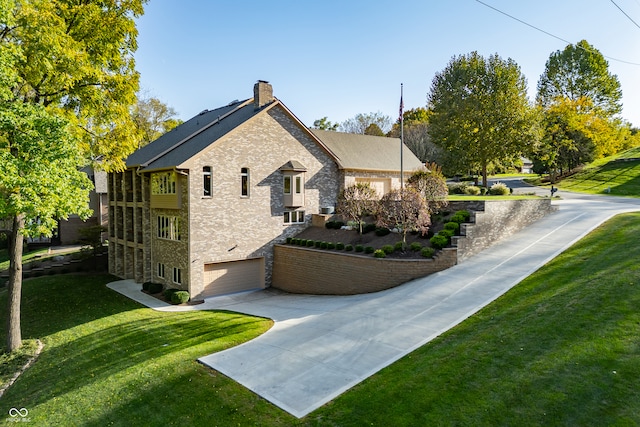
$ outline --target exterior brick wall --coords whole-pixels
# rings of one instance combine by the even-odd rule
[[[275,257],[272,286],[288,292],[306,294],[348,295],[375,292],[394,287],[416,278],[422,277],[451,267],[456,264],[456,248],[448,248],[438,252],[434,259],[414,260],[388,259],[380,259],[369,256],[363,256],[277,244],[274,248]]]
[[[281,107],[277,106],[238,127],[193,158],[186,166],[189,170],[189,194],[182,200],[188,200],[190,237],[189,245],[190,291],[194,299],[204,290],[204,264],[241,260],[260,257],[265,259],[265,285],[270,285],[273,260],[273,244],[285,242],[286,238],[295,235],[311,224],[313,214],[319,213],[321,207],[334,205],[339,187],[337,164]],[[279,169],[291,160],[299,161],[306,169],[304,176],[304,207],[306,224],[284,224],[283,174]],[[202,169],[205,165],[212,168],[212,197],[203,197]],[[244,198],[241,194],[241,168],[249,168],[249,196]]]
[[[500,240],[513,234],[530,224],[557,210],[556,206],[551,206],[551,199],[527,199],[522,200],[476,201],[471,202],[461,201],[450,202],[449,210],[454,211],[466,209],[472,213],[472,224],[461,224],[461,237],[454,237],[453,243],[457,245],[458,253],[458,261],[461,262],[473,255],[487,248]]]

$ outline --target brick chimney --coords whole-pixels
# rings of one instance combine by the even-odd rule
[[[273,93],[273,89],[271,85],[267,81],[259,80],[254,86],[254,100],[255,110],[259,109],[270,103],[274,100]]]

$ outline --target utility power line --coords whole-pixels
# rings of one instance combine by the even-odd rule
[[[612,3],[628,18],[636,27],[640,28],[640,25],[633,20],[617,3],[614,2],[616,1],[611,0],[611,4]]]
[[[549,36],[569,44],[573,45],[573,43],[569,41],[551,33],[524,21],[503,11],[496,8],[480,0],[474,0],[477,2],[493,10],[510,18],[527,26],[545,34]],[[636,63],[615,58],[604,55],[601,56],[611,60],[631,65],[640,66],[640,63]],[[578,47],[582,48],[582,47],[575,45]]]

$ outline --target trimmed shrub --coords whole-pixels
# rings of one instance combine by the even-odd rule
[[[370,224],[365,224],[363,227],[363,234],[365,234],[376,230],[377,226],[373,223],[368,223]]]
[[[292,237],[287,237],[286,239],[286,243],[289,244],[291,244],[293,239]]]
[[[429,247],[424,247],[426,248],[422,248],[421,253],[422,256],[426,258],[433,258],[435,251],[433,248]]]
[[[446,235],[437,234],[430,239],[430,242],[433,248],[437,249],[441,249],[445,247],[449,244],[449,239]]]
[[[322,249],[327,249],[328,247],[328,243],[326,242],[321,242],[320,247]]]
[[[307,240],[305,239],[300,239],[298,243],[301,246],[306,246]]]
[[[405,243],[401,241],[397,242],[396,242],[394,246],[394,251],[403,251],[405,246]]]
[[[464,189],[464,193],[468,195],[479,195],[481,191],[480,188],[474,185],[469,185]]]
[[[320,241],[315,241],[315,248],[321,248],[322,242]]]
[[[163,291],[163,296],[164,296],[166,300],[171,301],[172,296],[175,292],[179,291],[179,289],[173,288],[168,288]]]
[[[352,245],[350,244],[349,244],[345,246],[344,250],[347,251],[352,251],[354,249]]]
[[[448,222],[444,225],[444,229],[453,231],[455,235],[456,234],[458,233],[461,225],[457,222],[451,221],[453,222]]]
[[[329,221],[325,223],[325,225],[327,229],[342,229],[340,228],[346,224],[342,221]]]
[[[364,252],[368,254],[370,254],[374,252],[376,250],[372,247],[370,246],[366,246],[368,247],[365,247]]]
[[[385,245],[383,246],[382,246],[381,250],[385,252],[385,254],[390,254],[394,252],[394,246],[392,245]]]
[[[459,195],[465,194],[465,189],[467,188],[467,184],[463,182],[458,182],[460,183],[455,183],[447,184],[449,194],[461,194]]]
[[[364,250],[364,246],[362,245],[356,245],[355,247],[355,251],[358,252],[363,252]]]
[[[338,242],[337,244],[336,242],[335,248],[338,250],[344,250],[345,248],[345,247],[344,243],[340,242]]]
[[[306,246],[309,247],[313,247],[315,244],[316,243],[312,240],[307,240],[307,242]]]
[[[148,291],[150,286],[152,282],[144,282],[142,285],[142,290],[147,291]]]
[[[459,215],[463,217],[465,222],[469,221],[471,216],[470,212],[467,210],[461,210],[455,212],[455,215]]]
[[[390,229],[383,227],[379,227],[375,229],[375,234],[378,236],[385,236],[389,234],[391,232]]]
[[[415,252],[420,251],[423,247],[421,243],[417,242],[413,242],[410,246],[410,249]]]
[[[386,256],[386,252],[382,249],[378,249],[374,251],[374,257],[379,258],[385,258]]]
[[[492,195],[509,195],[510,193],[510,189],[503,183],[498,182],[494,184],[489,188],[489,194]]]
[[[171,298],[171,302],[174,304],[180,304],[188,302],[190,298],[189,292],[181,290],[177,290],[172,294]]]
[[[163,285],[159,283],[150,283],[149,287],[148,288],[149,293],[154,294],[161,292],[163,289]]]
[[[336,248],[336,245],[332,242],[328,242],[327,245],[327,249],[330,249],[331,250]]]
[[[443,235],[449,238],[455,235],[455,233],[453,230],[447,229],[443,229],[437,234],[442,235]]]

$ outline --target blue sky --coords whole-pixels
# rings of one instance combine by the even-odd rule
[[[566,43],[507,17],[475,0],[344,0],[340,1],[282,0],[261,1],[149,0],[143,17],[138,19],[138,50],[135,56],[143,90],[174,108],[183,121],[205,109],[213,109],[234,100],[253,97],[252,86],[258,80],[267,80],[273,85],[275,96],[285,103],[302,122],[310,126],[314,120],[326,116],[333,122],[341,122],[360,113],[379,112],[397,119],[401,82],[404,86],[404,108],[424,107],[434,74],[443,70],[453,56],[476,51],[485,56],[497,53],[503,58],[513,58],[527,78],[530,98],[534,99],[538,80],[551,53],[565,48]],[[585,39],[607,57],[610,72],[618,76],[623,90],[623,118],[640,128],[640,27],[633,22],[640,24],[640,0],[581,0],[483,0],[483,2],[571,43]],[[632,18],[627,18],[616,4]],[[611,58],[638,64],[631,65]]]

